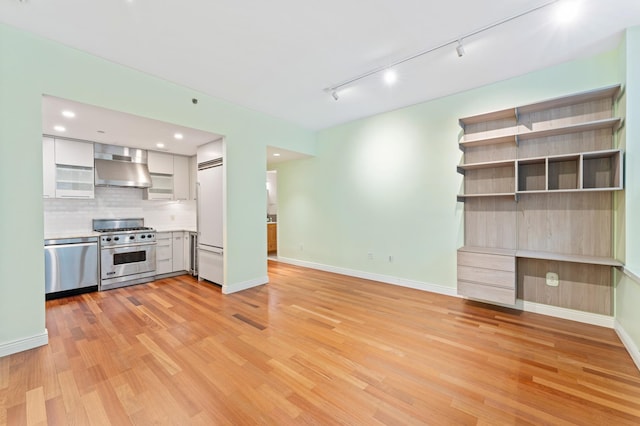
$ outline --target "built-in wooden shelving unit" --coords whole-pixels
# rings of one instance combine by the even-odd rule
[[[464,132],[458,143],[465,155],[456,170],[464,176],[463,190],[457,200],[464,202],[465,245],[458,252],[458,293],[465,296],[514,305],[516,298],[607,315],[611,315],[611,268],[624,266],[613,255],[613,193],[624,188],[623,150],[616,148],[616,134],[625,121],[615,114],[620,85],[604,88],[527,105],[467,117],[458,120]],[[546,272],[557,272],[560,278],[560,284],[557,288],[546,285]]]

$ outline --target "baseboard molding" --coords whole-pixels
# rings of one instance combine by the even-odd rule
[[[527,312],[537,313],[549,316],[599,326],[609,328],[614,328],[614,317],[605,315],[581,311],[560,307],[542,304],[528,301],[518,300],[515,307]]]
[[[270,281],[268,276],[264,276],[262,277],[242,282],[231,284],[227,284],[222,286],[222,294],[229,294],[237,292],[262,285],[266,284]]]
[[[622,325],[616,320],[615,323],[615,330],[622,342],[628,352],[633,360],[638,369],[640,370],[640,350],[629,334],[626,331]]]
[[[48,332],[46,328],[43,332],[37,335],[0,344],[0,357],[11,355],[16,353],[24,351],[48,344]]]
[[[280,262],[313,269],[375,281],[393,285],[426,291],[434,293],[457,297],[457,289],[440,285],[390,276],[345,268],[312,262],[299,260],[290,258],[278,257],[277,261]]]

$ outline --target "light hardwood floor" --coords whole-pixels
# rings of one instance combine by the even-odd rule
[[[46,302],[50,345],[0,359],[0,424],[103,425],[151,424],[204,425],[300,424],[403,425],[407,424],[462,425],[539,424],[640,425],[640,374],[613,330],[322,272],[269,262],[270,285],[223,297],[219,288],[184,276],[132,287]]]

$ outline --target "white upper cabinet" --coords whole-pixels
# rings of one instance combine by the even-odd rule
[[[55,154],[55,143],[53,138],[49,137],[43,137],[43,198],[55,198],[56,184],[55,177],[56,173]]]
[[[190,191],[189,184],[189,157],[179,155],[175,155],[173,158],[173,172],[174,177],[173,182],[173,200],[188,200]]]
[[[59,139],[55,139],[55,156],[56,164],[61,165],[85,167],[94,168],[94,150],[93,143],[82,142]]]
[[[172,154],[163,153],[152,151],[148,151],[148,167],[150,173],[172,175],[174,174],[174,159]]]
[[[147,199],[152,200],[190,200],[190,184],[189,157],[152,151],[148,151],[148,165],[152,181],[152,186],[146,192]]]
[[[197,152],[197,164],[202,163],[218,159],[223,157],[223,150],[222,139],[214,141],[198,147]]]
[[[54,150],[55,168],[53,177],[55,188],[55,198],[94,198],[94,148],[93,143],[74,141],[59,139],[54,139]],[[51,155],[51,138],[44,138],[49,140],[43,142],[43,155]],[[51,179],[51,169],[47,170],[47,165],[44,166],[45,180]],[[51,196],[50,182],[45,183],[45,196]]]

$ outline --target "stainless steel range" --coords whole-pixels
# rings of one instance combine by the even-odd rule
[[[100,233],[100,290],[105,290],[152,281],[155,275],[156,265],[156,233],[153,228],[145,227],[143,218],[136,218],[132,219],[93,219],[93,230]]]

